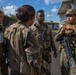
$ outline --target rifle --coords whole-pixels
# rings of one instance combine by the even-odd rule
[[[65,48],[66,56],[67,56],[70,68],[72,67],[72,59],[71,61],[72,54],[72,50],[70,46],[69,40],[67,36],[65,36],[63,37],[62,46],[63,44]]]

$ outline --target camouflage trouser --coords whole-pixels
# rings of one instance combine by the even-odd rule
[[[44,70],[44,74],[47,75],[51,75],[51,51],[50,53],[47,49],[47,51],[42,51],[44,52],[42,56],[42,66]]]
[[[72,65],[70,69],[70,66],[68,60],[66,56],[65,50],[63,49],[60,54],[60,62],[62,75],[76,75],[76,55],[73,55],[71,58]]]
[[[7,71],[8,67],[8,66],[5,61],[5,57],[3,56],[2,55],[0,62],[1,71],[2,75],[8,75],[8,69]]]
[[[69,75],[69,71],[71,71],[69,69],[68,60],[66,56],[66,54],[64,50],[63,48],[60,54],[60,59],[61,71],[62,75]]]
[[[11,75],[24,75],[26,74],[22,74],[16,71],[11,71]]]
[[[35,68],[31,66],[30,67],[31,71],[30,69],[30,75],[37,75],[37,72]]]
[[[10,67],[9,65],[8,70],[8,75],[24,75],[26,74],[22,74],[17,71],[13,71]]]
[[[44,75],[51,75],[51,63],[49,63],[44,60],[43,59],[42,66],[42,71]]]
[[[0,70],[1,72],[2,60],[2,54],[3,52],[0,44]]]
[[[72,61],[72,67],[70,69],[70,75],[76,75],[76,55],[73,55],[71,59]]]

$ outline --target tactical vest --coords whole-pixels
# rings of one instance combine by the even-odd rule
[[[76,35],[73,35],[70,37],[69,38],[70,45],[72,49],[72,54],[75,54],[76,56]]]
[[[43,48],[44,49],[46,49],[50,47],[50,30],[47,25],[44,25],[44,28],[40,28],[39,26],[35,24],[34,26],[37,28],[37,32],[34,33],[36,33],[36,37],[39,43]]]
[[[74,35],[74,31],[70,30],[70,32],[72,32],[70,36],[69,37],[70,47],[71,45],[72,50],[72,54],[75,54],[76,56],[76,32]],[[73,25],[74,27],[76,31],[76,24]]]
[[[76,55],[76,33],[75,35],[73,30],[69,30],[67,31],[66,29],[65,33],[68,33],[66,34],[71,33],[67,36],[69,36],[69,40],[72,51],[73,52],[71,53]],[[64,48],[62,45],[61,48]]]

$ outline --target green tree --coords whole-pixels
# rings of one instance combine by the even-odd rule
[[[4,15],[3,26],[6,27],[14,23],[15,21],[16,23],[16,17],[13,15],[10,16],[10,17],[6,15]]]

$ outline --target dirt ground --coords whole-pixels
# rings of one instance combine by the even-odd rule
[[[56,58],[53,57],[53,52],[51,52],[52,56],[52,60],[51,71],[51,75],[61,75],[61,71],[59,62],[59,58],[58,47],[58,43],[55,43],[56,45],[58,57]]]

